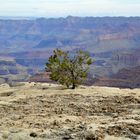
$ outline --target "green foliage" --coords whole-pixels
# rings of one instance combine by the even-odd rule
[[[48,62],[47,64],[46,62],[46,71],[47,71],[51,72],[50,77],[52,80],[56,81],[61,84],[67,86],[68,88],[71,87],[73,89],[83,82],[86,78],[88,73],[89,65],[93,64],[92,63],[92,61],[88,53],[84,51],[80,50],[78,51],[74,54],[70,54],[69,52],[65,52],[59,49],[55,49],[57,50],[54,50],[53,55],[50,56]]]

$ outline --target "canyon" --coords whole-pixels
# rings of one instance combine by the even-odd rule
[[[77,17],[69,16],[65,18],[52,18],[22,19],[0,19],[0,57],[4,59],[8,58],[15,61],[16,65],[23,67],[28,75],[29,76],[39,73],[43,72],[48,58],[52,53],[53,50],[57,48],[64,49],[62,50],[73,52],[80,49],[90,52],[92,58],[94,63],[91,67],[90,72],[94,77],[111,77],[116,74],[122,69],[127,69],[131,71],[134,67],[140,66],[140,17]],[[4,66],[1,66],[0,77],[8,78],[9,72],[6,75]],[[17,75],[18,68],[16,67],[10,75],[18,77],[20,74]],[[0,65],[5,65],[5,62],[0,60]],[[24,77],[20,81],[29,79]]]

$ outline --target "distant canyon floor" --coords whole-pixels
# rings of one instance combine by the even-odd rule
[[[99,87],[91,86],[89,87],[81,86],[74,90],[68,89],[64,89],[63,86],[45,83],[20,83],[14,87],[10,87],[6,84],[0,85],[0,140],[72,140],[70,139],[79,140],[140,140],[140,89],[124,89],[104,87]]]

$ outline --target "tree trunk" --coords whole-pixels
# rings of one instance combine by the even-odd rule
[[[66,87],[69,88],[69,86],[70,85],[66,84]]]
[[[73,89],[75,89],[76,86],[75,83],[73,83],[72,88]]]

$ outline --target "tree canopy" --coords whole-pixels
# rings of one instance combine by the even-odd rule
[[[59,49],[57,49],[53,51],[53,55],[50,56],[47,63],[46,62],[46,66],[45,70],[50,72],[50,79],[51,79],[58,82],[59,83],[68,87],[74,89],[79,85],[87,78],[89,67],[92,63],[92,59],[90,57],[89,53],[84,51],[80,50],[75,53],[73,53],[65,52]]]

